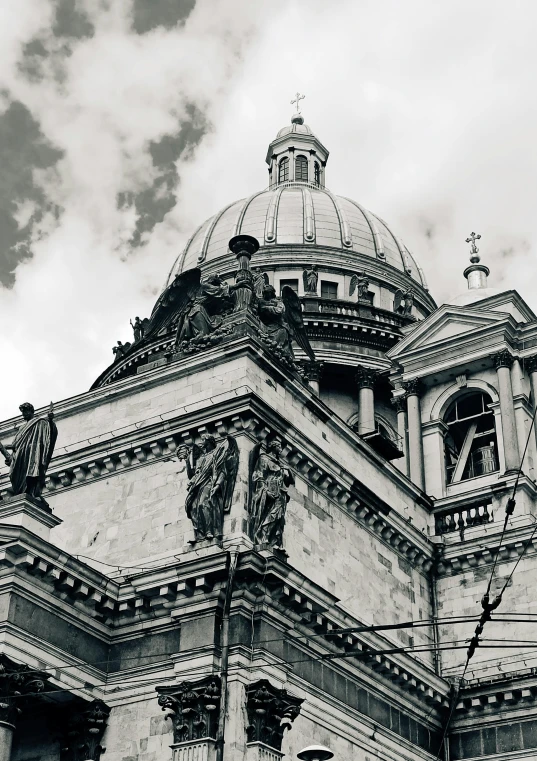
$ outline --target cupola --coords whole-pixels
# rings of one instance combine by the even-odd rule
[[[309,126],[304,123],[304,119],[298,108],[298,104],[301,97],[297,94],[297,111],[292,116],[290,125],[279,130],[277,136],[270,144],[267,152],[266,161],[269,167],[269,187],[273,188],[288,183],[307,183],[321,188],[325,186],[325,167],[330,153],[313,133]]]

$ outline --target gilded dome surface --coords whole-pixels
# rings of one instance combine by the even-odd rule
[[[301,253],[320,247],[359,254],[390,265],[408,276],[423,287],[427,287],[423,273],[406,247],[389,228],[385,222],[350,199],[335,195],[326,188],[303,182],[290,182],[278,185],[231,204],[202,224],[194,234],[170,271],[168,283],[179,273],[226,255],[228,251],[228,241],[237,234],[250,234],[258,239],[264,254],[270,255],[270,250],[283,246],[300,246]]]

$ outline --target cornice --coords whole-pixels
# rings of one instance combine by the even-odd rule
[[[507,675],[502,675],[495,679],[476,680],[475,684],[469,683],[464,686],[460,693],[455,708],[454,720],[460,722],[466,719],[474,721],[478,716],[480,721],[486,722],[497,723],[500,717],[505,720],[505,712],[509,713],[512,721],[516,717],[527,719],[537,714],[537,676],[534,668],[523,672],[517,672]]]

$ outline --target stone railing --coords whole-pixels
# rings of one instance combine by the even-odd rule
[[[439,536],[450,533],[459,532],[462,541],[465,530],[490,523],[494,520],[494,514],[492,508],[492,501],[485,502],[481,505],[463,506],[449,508],[435,514],[435,534]]]

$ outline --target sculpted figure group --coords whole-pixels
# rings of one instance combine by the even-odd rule
[[[224,517],[230,509],[239,466],[239,452],[236,440],[230,435],[217,444],[214,436],[206,434],[202,437],[201,444],[188,448],[182,446],[178,452],[178,458],[186,463],[188,482],[185,509],[194,529],[194,541],[218,539],[222,538]],[[255,446],[250,457],[249,478],[249,524],[248,533],[254,544],[278,549],[282,549],[287,504],[289,500],[289,487],[294,484],[294,477],[282,458],[282,441],[276,437]]]

